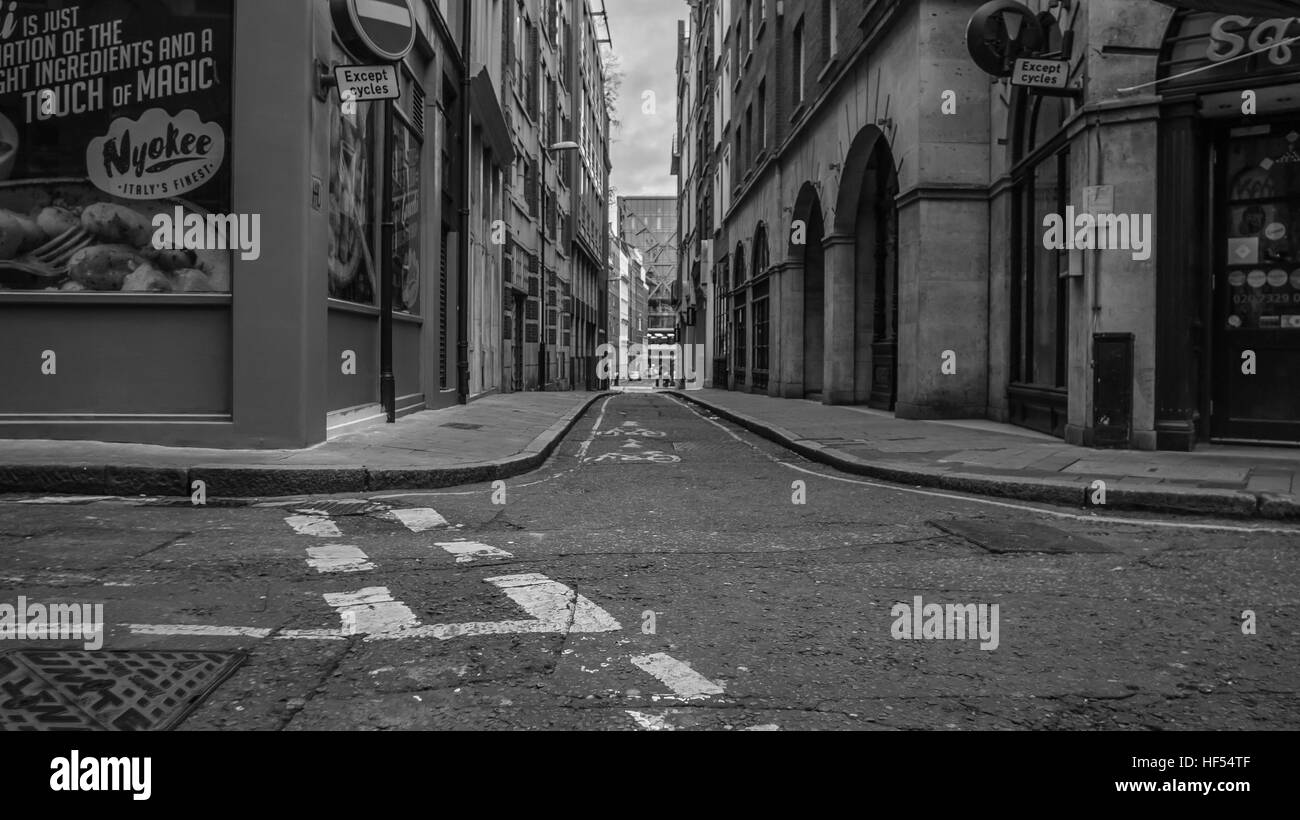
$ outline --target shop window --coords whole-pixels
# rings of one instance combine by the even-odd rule
[[[6,42],[0,65],[0,291],[46,292],[54,299],[75,298],[78,293],[128,293],[166,301],[167,294],[230,294],[232,260],[274,235],[260,215],[231,213],[233,29],[231,0],[173,3],[69,3],[64,0],[0,2],[0,41]],[[61,54],[62,33],[24,39],[15,27],[47,15],[76,15],[77,35],[110,29],[121,46],[92,52],[88,40],[80,54]],[[138,59],[136,45],[156,42],[164,31],[170,40],[212,43],[185,65],[189,81],[172,83],[170,71],[183,66]],[[152,142],[168,143],[163,155],[136,164],[130,150]],[[137,102],[120,106],[119,91]],[[169,224],[152,224],[162,215]]]
[[[421,238],[420,218],[422,193],[421,170],[423,143],[414,124],[395,108],[389,127],[393,128],[392,187],[391,217],[394,223],[392,265],[394,310],[416,315],[420,312],[419,301],[421,282],[420,242]],[[407,86],[413,88],[413,79],[407,76]]]
[[[1013,174],[1015,181],[1016,252],[1012,283],[1012,414],[1015,421],[1055,435],[1063,435],[1068,377],[1069,283],[1067,251],[1044,247],[1044,219],[1052,213],[1063,217],[1072,200],[1069,179],[1069,147],[1062,129],[1071,105],[1062,97],[1026,97],[1021,100],[1024,117],[1017,144],[1020,159]]]

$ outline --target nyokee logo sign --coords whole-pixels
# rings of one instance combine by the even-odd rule
[[[211,179],[221,167],[225,157],[226,143],[224,131],[218,123],[204,123],[195,111],[187,109],[174,117],[161,109],[149,109],[137,120],[122,118],[114,120],[107,135],[92,140],[87,148],[86,161],[89,176],[93,184],[105,192],[127,199],[153,199],[181,194],[199,187]]]

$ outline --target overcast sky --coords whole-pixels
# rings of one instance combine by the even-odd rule
[[[672,144],[675,131],[675,72],[677,21],[687,17],[690,8],[684,0],[604,0],[608,14],[614,50],[622,59],[624,78],[619,107],[622,127],[614,131],[611,149],[613,166],[611,182],[620,196],[662,194],[676,194],[676,180],[670,173]],[[642,112],[643,93],[648,90],[656,94],[656,113],[650,116]]]

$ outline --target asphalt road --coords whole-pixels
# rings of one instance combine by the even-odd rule
[[[75,501],[10,496],[0,500],[0,604],[27,601],[102,603],[108,628],[104,649],[244,651],[248,660],[181,724],[183,729],[686,729],[731,730],[881,729],[1300,729],[1297,672],[1300,668],[1300,534],[1246,522],[1096,513],[880,485],[815,465],[666,396],[638,394],[599,401],[542,471],[500,485],[371,498],[330,508],[328,498],[247,502],[209,498],[207,507],[148,500]],[[985,632],[901,613],[919,597],[924,605],[983,605]],[[0,650],[79,644],[0,640]]]

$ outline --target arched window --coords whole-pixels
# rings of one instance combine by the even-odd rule
[[[753,245],[753,278],[757,278],[766,273],[770,265],[770,260],[766,224],[760,221],[756,229]]]

